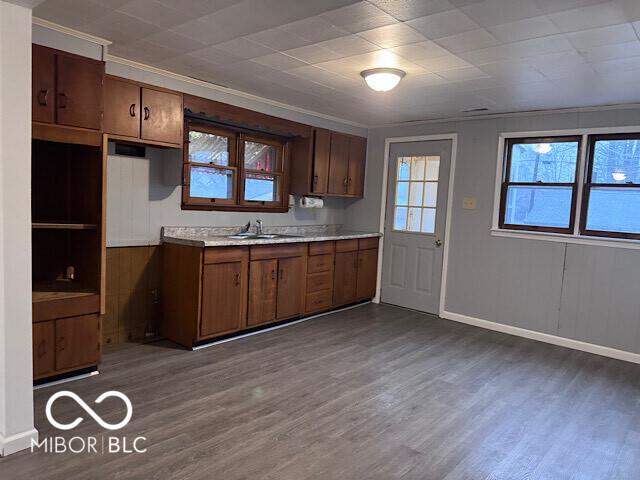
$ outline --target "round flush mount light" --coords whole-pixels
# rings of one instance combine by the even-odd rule
[[[361,72],[361,75],[369,87],[374,90],[383,92],[388,91],[394,88],[406,74],[405,72],[399,69],[391,68],[375,68],[373,69],[369,69]]]

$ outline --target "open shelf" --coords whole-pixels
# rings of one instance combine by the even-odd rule
[[[72,230],[93,230],[97,229],[97,224],[77,223],[57,223],[39,222],[35,222],[31,225],[33,229],[49,229]]]

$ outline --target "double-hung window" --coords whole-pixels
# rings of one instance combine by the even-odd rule
[[[640,133],[612,134],[586,130],[575,135],[529,138],[505,138],[498,217],[498,229],[553,233],[575,237],[606,237],[624,239],[640,240]]]
[[[567,136],[548,138],[527,138],[507,139],[505,146],[506,161],[503,173],[500,215],[500,228],[561,233],[571,233],[574,228],[577,193],[577,177],[581,137]]]
[[[640,239],[640,134],[630,135],[594,135],[589,137],[589,155],[587,177],[584,189],[584,202],[581,231],[584,235]]]
[[[206,123],[187,120],[185,129],[186,137],[184,152],[182,207],[188,209],[268,211],[287,211],[285,187],[285,158],[286,140],[274,136],[248,133],[238,129],[214,126]]]

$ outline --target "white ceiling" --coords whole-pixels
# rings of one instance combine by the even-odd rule
[[[322,0],[46,0],[34,9],[35,16],[113,41],[109,53],[281,102],[368,125],[458,116],[467,109],[488,108],[491,113],[640,102],[640,0]],[[408,74],[395,90],[383,94],[368,90],[358,72],[378,66],[403,68]]]

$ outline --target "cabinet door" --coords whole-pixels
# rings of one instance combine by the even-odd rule
[[[350,303],[356,300],[357,277],[357,271],[358,251],[350,251],[348,252],[340,252],[335,254],[334,280],[333,301],[334,305],[341,305]]]
[[[242,262],[232,262],[219,264],[205,265],[203,269],[202,302],[200,333],[201,337],[211,336],[217,333],[228,332],[240,329],[243,325],[243,288],[245,284],[243,273]]]
[[[361,137],[350,137],[349,142],[348,184],[346,192],[350,195],[361,197],[363,196],[364,180],[366,153],[366,139]]]
[[[47,321],[33,324],[33,376],[37,378],[53,372],[55,368],[55,334],[54,321]]]
[[[331,135],[330,160],[329,167],[328,194],[347,194],[349,149],[349,138],[348,136],[333,132]]]
[[[268,260],[255,260],[250,262],[249,286],[248,325],[252,326],[276,320],[276,306],[278,263],[276,259]]]
[[[183,116],[182,97],[180,94],[156,90],[142,87],[141,91],[142,99],[142,116],[141,139],[176,144],[181,144],[182,140]]]
[[[105,88],[104,95],[105,99],[104,110],[104,132],[112,134],[138,138],[140,134],[140,87],[133,83],[115,78],[107,77],[105,80]]]
[[[312,189],[312,193],[322,194],[327,192],[327,187],[329,171],[331,137],[331,133],[326,130],[318,129],[314,131],[314,147],[313,168]]]
[[[358,253],[357,289],[357,297],[360,299],[374,298],[375,294],[377,279],[377,273],[378,249],[370,249],[368,250],[360,250]]]
[[[97,363],[100,355],[99,334],[99,315],[83,315],[85,316],[73,317],[56,320],[55,330],[56,336],[56,370],[62,370],[77,367],[86,366]]]
[[[286,318],[301,314],[303,310],[305,274],[304,261],[303,257],[279,259],[278,272],[277,303],[277,318],[280,319]]]
[[[57,124],[80,127],[97,130],[101,129],[103,106],[103,93],[104,63],[95,60],[58,54],[56,58],[57,97],[56,102]]]
[[[49,49],[35,45],[32,45],[32,121],[51,123],[55,122],[55,93],[54,89],[55,81],[55,54]]]

